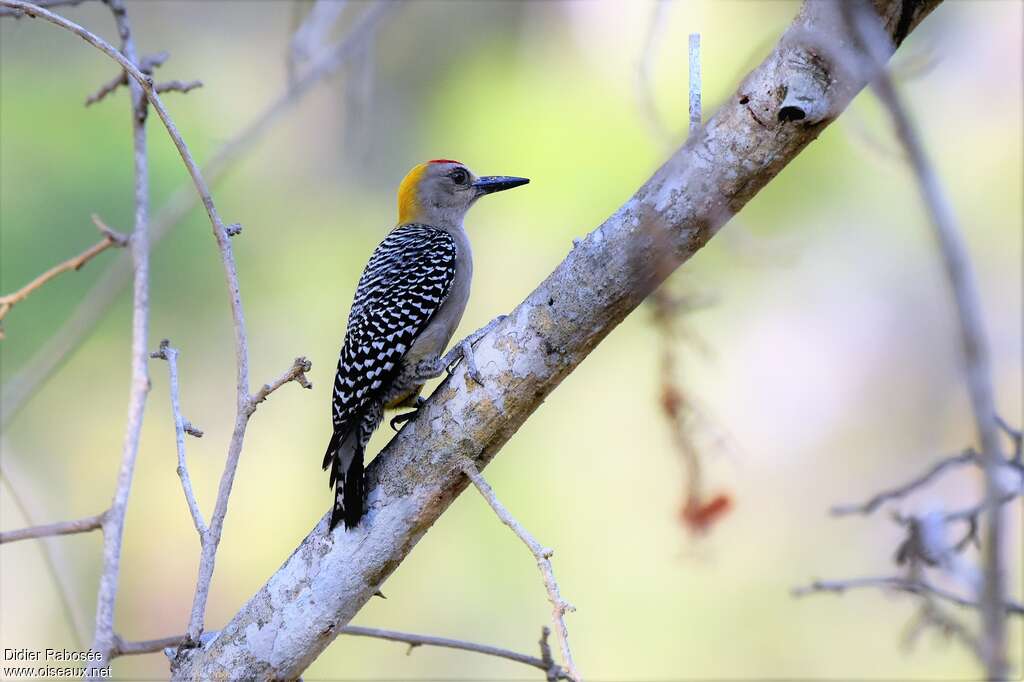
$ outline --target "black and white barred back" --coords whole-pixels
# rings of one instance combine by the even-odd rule
[[[334,431],[323,461],[323,469],[330,467],[330,486],[336,490],[330,525],[331,530],[342,519],[347,529],[356,526],[364,513],[364,448],[383,418],[383,406],[390,390],[406,368],[404,358],[415,340],[425,329],[448,295],[454,278],[457,250],[454,238],[444,230],[423,224],[406,224],[393,229],[374,251],[358,283],[349,317],[334,384],[332,411]]]

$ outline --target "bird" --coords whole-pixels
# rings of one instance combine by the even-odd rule
[[[458,344],[448,356],[442,355],[462,319],[469,297],[473,268],[471,247],[463,222],[467,211],[483,196],[527,184],[529,179],[512,176],[477,176],[463,163],[450,159],[435,159],[413,166],[398,187],[398,222],[372,253],[356,287],[338,363],[331,404],[333,431],[323,461],[324,470],[330,469],[329,485],[335,492],[328,533],[342,521],[347,530],[356,527],[364,516],[365,498],[364,454],[368,441],[383,419],[383,410],[410,407],[415,411],[397,416],[391,423],[413,419],[424,400],[419,396],[425,382],[439,376],[461,358],[471,364],[471,342],[487,330],[487,326]]]

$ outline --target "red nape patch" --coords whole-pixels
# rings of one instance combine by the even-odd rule
[[[447,163],[462,164],[459,161],[451,159],[433,159],[427,162],[432,164],[439,163]]]

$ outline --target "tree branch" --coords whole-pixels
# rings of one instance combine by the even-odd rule
[[[415,423],[405,427],[368,467],[368,512],[357,528],[328,533],[326,516],[214,640],[196,649],[181,650],[172,665],[172,679],[205,679],[226,675],[257,679],[297,677],[329,644],[405,558],[428,529],[469,483],[458,464],[467,457],[481,470],[548,395],[674,268],[690,257],[835,118],[867,81],[810,54],[805,36],[849,50],[848,38],[834,19],[839,10],[835,2],[808,2],[768,59],[746,78],[734,96],[618,211],[578,244],[558,267],[530,296],[478,343],[475,355],[484,386],[476,385],[461,366],[428,399]],[[934,0],[917,3],[906,21],[901,21],[903,2],[880,0],[878,7],[891,31],[911,31],[938,3]],[[802,76],[808,100],[803,118],[779,117],[787,82]]]
[[[95,213],[92,217],[94,223],[103,235],[103,239],[80,254],[69,259],[49,269],[15,292],[0,297],[0,321],[4,318],[14,305],[22,301],[39,288],[60,274],[70,271],[76,271],[80,269],[93,258],[109,248],[116,246],[123,247],[128,244],[128,237],[108,227]],[[3,339],[4,333],[0,327],[0,339]]]
[[[10,531],[0,532],[0,544],[29,539],[34,539],[53,536],[73,534],[88,532],[102,528],[107,511],[102,513],[79,519],[29,527]]]
[[[548,679],[561,679],[572,680],[572,677],[556,665],[544,660],[502,648],[460,640],[357,626],[346,626],[340,630],[340,634],[374,638],[405,643],[413,647],[424,645],[462,650],[506,659],[534,667],[554,676]]]
[[[37,0],[36,6],[52,9],[53,8],[65,6],[76,6],[86,1],[84,0]],[[7,7],[0,7],[0,17],[12,17],[16,19],[22,18],[27,13],[18,9]]]
[[[279,96],[258,113],[252,122],[212,154],[203,171],[208,181],[214,183],[221,179],[234,164],[252,151],[268,130],[307,95],[317,83],[334,73],[352,57],[363,50],[365,42],[375,36],[377,27],[401,8],[402,3],[379,0],[358,17],[345,37],[326,50],[295,82],[284,89]],[[4,382],[0,399],[0,427],[5,428],[73,350],[77,348],[109,310],[130,278],[131,272],[130,264],[124,260],[116,260],[93,286],[66,322],[14,376]],[[192,187],[183,184],[151,221],[151,241],[155,244],[186,217],[200,199]]]
[[[497,498],[495,493],[470,460],[466,459],[461,464],[462,472],[470,479],[501,521],[513,531],[528,548],[533,555],[541,573],[552,609],[552,619],[559,642],[564,664],[568,670],[569,678],[575,682],[580,682],[581,678],[573,660],[564,617],[566,612],[575,611],[575,607],[562,598],[550,559],[554,550],[542,546],[512,515]]]
[[[925,581],[892,576],[893,577],[870,577],[833,581],[814,581],[810,585],[792,589],[792,595],[799,597],[818,592],[829,592],[841,594],[850,589],[867,588],[880,588],[896,590],[918,595],[927,594],[965,608],[982,609],[983,605],[978,601],[941,589]],[[1000,609],[1005,614],[1024,615],[1024,605],[1011,600],[1007,600],[1000,605]]]
[[[168,365],[172,415],[175,426],[177,454],[178,458],[177,473],[181,482],[186,501],[201,543],[203,542],[207,532],[207,528],[194,493],[187,467],[185,452],[185,434],[190,433],[197,437],[202,437],[203,433],[183,418],[180,405],[180,395],[177,359],[179,351],[169,345],[169,340],[165,339],[161,342],[159,350],[150,355],[155,359],[164,359]]]
[[[138,452],[145,405],[150,385],[147,364],[149,301],[149,190],[148,157],[145,125],[147,116],[146,99],[141,88],[132,82],[130,102],[134,153],[134,179],[135,223],[131,238],[131,252],[134,276],[131,359],[132,371],[127,422],[120,467],[111,507],[104,518],[103,527],[104,544],[102,569],[97,597],[94,637],[91,648],[101,654],[101,660],[89,662],[86,674],[89,678],[101,677],[112,656],[115,645],[114,624],[125,516]],[[111,51],[117,53],[128,67],[134,69],[137,58],[129,21],[122,0],[109,0],[122,43],[123,56],[108,45]],[[31,12],[47,12],[34,8]]]
[[[17,9],[34,18],[42,18],[77,35],[121,65],[131,78],[137,146],[137,229],[148,205],[148,186],[146,182],[144,145],[145,99],[153,106],[178,150],[206,210],[220,254],[228,290],[235,337],[236,370],[236,420],[210,526],[204,534],[197,586],[187,634],[189,644],[198,643],[202,631],[206,602],[229,499],[249,420],[259,402],[284,382],[295,380],[311,388],[303,373],[309,368],[309,362],[300,357],[283,377],[254,396],[249,394],[248,343],[236,266],[228,229],[220,218],[207,184],[181,135],[159,97],[152,79],[135,64],[134,49],[122,0],[110,0],[124,43],[124,55],[102,39],[77,24],[37,6],[18,0],[0,0],[0,5]],[[124,462],[115,501],[105,523],[105,559],[97,610],[97,627],[93,648],[103,653],[103,659],[95,668],[102,668],[109,659],[114,646],[113,615],[124,513],[141,423],[141,403],[128,420],[132,449],[130,458],[127,438]],[[142,313],[141,334],[138,324],[133,339],[133,355],[139,338],[145,343],[145,315],[148,307],[138,305],[139,273],[147,273],[148,259],[142,268],[136,260],[137,311]],[[148,387],[144,353],[140,358],[143,378],[142,404]],[[144,228],[139,242],[148,249]],[[133,237],[133,247],[140,248]],[[138,145],[141,130],[142,147]]]
[[[128,85],[129,81],[127,73],[122,70],[112,79],[103,85],[93,94],[88,97],[85,102],[86,107],[98,102],[113,92],[119,87]],[[148,75],[152,75],[155,69],[163,65],[169,57],[169,53],[164,50],[156,54],[142,57],[139,67],[139,70]]]
[[[927,157],[923,143],[894,86],[885,65],[889,38],[865,3],[844,4],[844,12],[855,39],[862,41],[876,92],[892,118],[896,134],[907,155],[932,225],[933,231],[953,297],[958,320],[964,373],[985,471],[985,496],[989,505],[984,544],[984,575],[982,596],[984,637],[982,641],[986,671],[989,679],[1004,679],[1008,676],[1006,618],[1002,606],[1006,599],[1005,552],[1002,507],[998,501],[1002,494],[999,478],[1004,459],[1001,450],[991,363],[980,298],[966,245],[951,205],[943,189],[937,173]]]
[[[234,431],[229,445],[228,456],[220,484],[214,510],[209,527],[201,533],[201,554],[196,588],[188,628],[183,646],[190,647],[197,645],[203,632],[205,609],[215,565],[216,556],[227,511],[234,474],[238,464],[246,427],[258,404],[262,402],[273,392],[286,383],[293,381],[310,390],[312,386],[304,374],[311,370],[311,362],[299,356],[283,375],[269,384],[265,384],[255,396],[249,396],[247,388],[244,397],[240,396]],[[241,349],[247,353],[243,335]],[[237,296],[237,279],[234,290]]]
[[[968,464],[980,464],[980,458],[973,449],[968,449],[960,454],[943,458],[922,474],[902,485],[881,491],[865,502],[860,504],[837,505],[831,508],[830,513],[835,516],[841,516],[855,514],[871,514],[881,505],[891,500],[902,498],[923,487],[942,473],[947,469]]]

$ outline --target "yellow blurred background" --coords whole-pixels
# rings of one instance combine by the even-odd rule
[[[831,504],[859,501],[973,442],[950,298],[916,189],[877,101],[866,92],[673,279],[673,286],[714,296],[716,304],[686,318],[704,345],[680,342],[680,381],[702,414],[695,431],[711,488],[730,491],[737,505],[706,537],[694,538],[679,523],[683,473],[658,405],[657,342],[649,309],[639,309],[547,400],[485,472],[502,501],[554,554],[564,596],[579,609],[567,618],[575,657],[586,679],[974,679],[980,670],[967,651],[932,631],[910,652],[900,642],[917,607],[914,598],[867,591],[793,599],[789,590],[812,579],[891,574],[901,530],[886,517],[831,519]],[[420,2],[410,3],[383,25],[371,55],[315,88],[214,190],[223,219],[245,226],[234,242],[249,326],[254,385],[277,376],[301,353],[313,361],[312,392],[288,384],[261,407],[251,422],[227,518],[206,620],[209,630],[221,627],[280,564],[328,508],[331,496],[319,465],[330,428],[330,389],[352,291],[366,257],[395,221],[394,189],[408,167],[434,156],[461,159],[478,173],[527,175],[531,185],[481,203],[468,218],[478,274],[461,333],[467,333],[522,300],[580,238],[625,201],[668,155],[639,103],[636,75],[655,5],[647,2]],[[893,66],[965,231],[984,301],[1001,413],[1019,427],[1022,410],[1022,3],[946,2],[906,41]],[[129,108],[125,90],[85,110],[83,99],[117,72],[107,58],[66,32],[37,20],[0,21],[0,288],[5,294],[97,240],[90,213],[127,232],[133,212]],[[531,556],[472,490],[461,496],[353,623],[474,640],[531,653],[551,613]],[[94,514],[108,506],[119,465],[129,383],[130,299],[128,292],[3,432],[3,463],[40,523]],[[282,91],[293,7],[289,2],[146,1],[128,3],[140,52],[170,51],[158,79],[203,79],[205,87],[164,100],[198,160],[203,161]],[[181,351],[182,410],[207,435],[187,442],[190,471],[206,517],[212,508],[234,414],[234,358],[226,290],[208,223],[198,209],[152,249],[151,346],[168,337]],[[185,630],[200,549],[177,478],[165,363],[156,361],[127,521],[116,630],[130,640],[161,637]],[[799,8],[796,2],[712,0],[667,4],[650,62],[657,114],[681,141],[686,127],[686,36],[701,33],[706,116],[766,54]],[[489,657],[342,636],[308,670],[305,679],[537,679],[538,671]],[[0,548],[0,647],[77,647],[34,540]],[[7,316],[0,357],[6,382],[59,327],[119,253],[109,252],[41,289]],[[94,533],[53,540],[79,612],[92,624],[102,539]],[[154,209],[188,177],[164,130],[153,116],[149,126]],[[979,498],[980,479],[961,471],[898,507],[906,511],[967,506]],[[166,678],[167,659],[156,654],[115,660],[114,674],[123,679]],[[117,43],[107,7],[87,3],[60,12]],[[1010,515],[1012,593],[1022,595],[1020,501]],[[26,524],[4,490],[0,505],[4,530]],[[1019,621],[1011,631],[1013,663],[1021,670],[1024,639]],[[376,453],[391,433],[383,428],[369,449]]]

